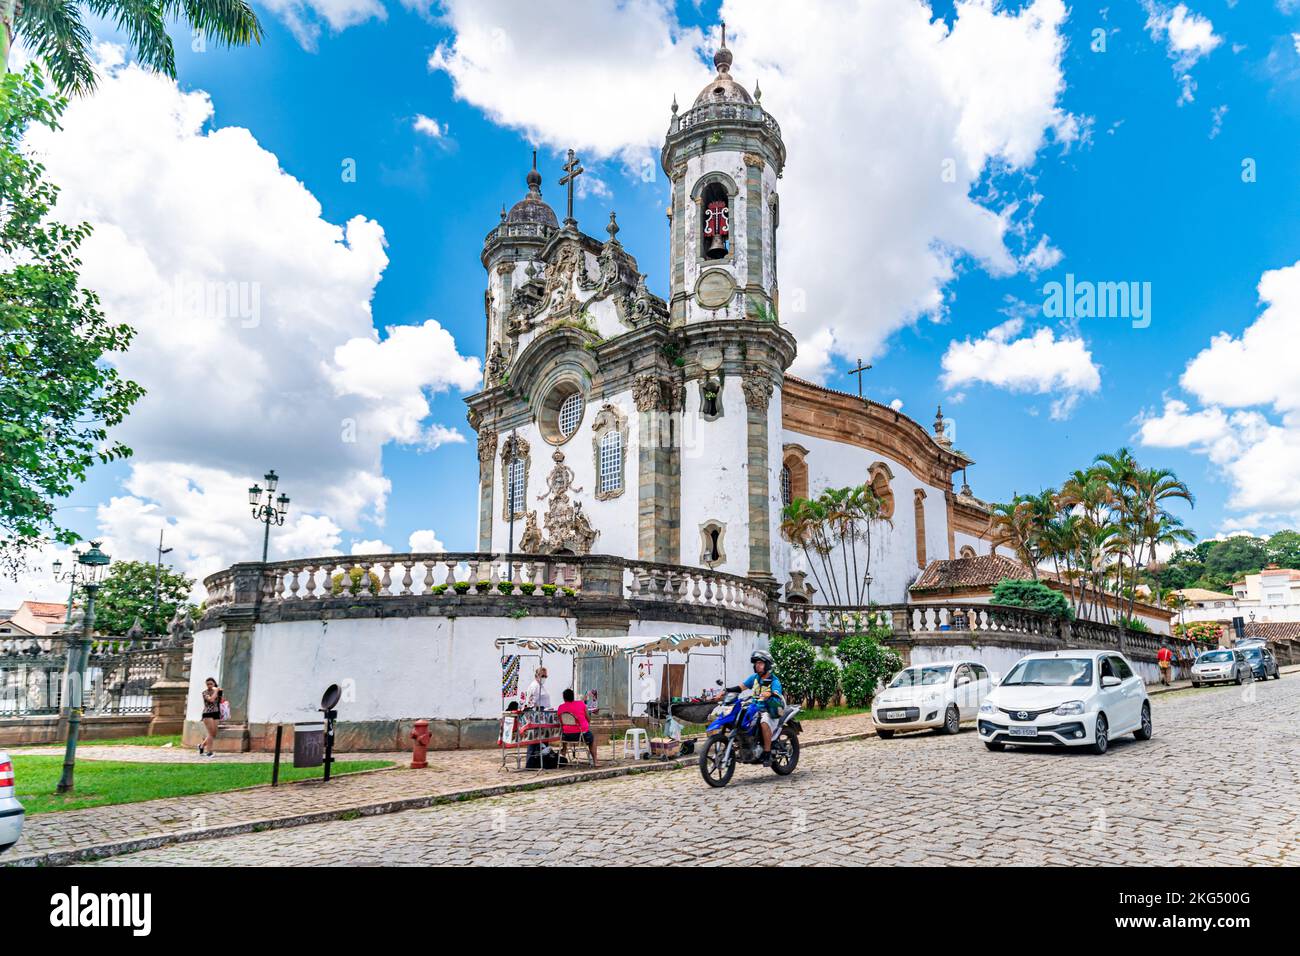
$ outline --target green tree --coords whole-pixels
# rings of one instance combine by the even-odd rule
[[[44,167],[21,149],[20,140],[30,123],[55,128],[67,100],[46,95],[39,70],[32,68],[0,77],[0,270],[0,378],[0,570],[13,575],[24,568],[29,551],[48,538],[71,544],[78,536],[58,523],[54,501],[71,493],[93,464],[129,456],[130,448],[109,438],[110,429],[121,422],[144,391],[103,361],[107,354],[126,350],[135,332],[126,324],[111,324],[101,312],[96,294],[79,286],[77,249],[91,231],[87,224],[67,225],[49,218],[59,190],[44,178]]]
[[[833,661],[823,658],[815,661],[811,671],[809,692],[808,697],[816,702],[818,707],[824,708],[833,701],[839,692],[839,669]]]
[[[0,0],[0,59],[6,71],[12,42],[19,37],[46,63],[59,87],[71,93],[84,93],[94,88],[95,78],[91,53],[92,36],[83,19],[86,12],[114,23],[130,41],[139,62],[174,79],[176,72],[174,47],[166,29],[168,20],[184,19],[195,33],[201,33],[206,40],[222,45],[261,43],[262,27],[251,7],[243,0],[19,0]]]
[[[1269,561],[1268,546],[1264,540],[1244,535],[1235,535],[1214,543],[1207,555],[1205,562],[1206,577],[1216,582],[1217,590],[1230,589],[1231,583],[1242,575],[1260,571]]]
[[[810,698],[812,669],[816,659],[816,653],[809,641],[796,635],[776,634],[771,637],[770,649],[775,665],[775,672],[782,684],[785,698],[793,704]]]
[[[1300,569],[1300,533],[1293,530],[1283,530],[1275,533],[1268,540],[1267,547],[1269,562],[1275,563],[1284,568]]]
[[[1017,579],[1003,579],[996,584],[992,593],[992,604],[1021,607],[1044,612],[1065,619],[1072,619],[1074,615],[1072,608],[1063,594],[1040,581]]]
[[[124,635],[137,619],[147,634],[160,636],[166,633],[168,624],[178,609],[186,605],[195,580],[165,567],[158,569],[155,563],[125,560],[112,563],[96,596],[95,621],[97,629],[106,635]],[[155,574],[157,570],[158,602],[156,611],[154,607]]]

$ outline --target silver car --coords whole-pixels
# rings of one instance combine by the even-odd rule
[[[21,834],[25,810],[15,795],[15,780],[13,764],[7,753],[0,752],[0,853],[16,844]]]
[[[1240,684],[1253,679],[1253,669],[1241,650],[1224,648],[1205,652],[1199,655],[1192,669],[1191,679],[1193,687],[1217,683],[1231,683]]]

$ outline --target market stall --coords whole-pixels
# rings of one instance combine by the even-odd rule
[[[698,724],[713,706],[707,701],[718,681],[702,679],[706,670],[725,677],[728,636],[724,634],[669,634],[665,635],[606,638],[528,638],[504,635],[495,642],[501,653],[503,722],[500,746],[515,749],[549,741],[532,737],[554,733],[550,718],[529,706],[538,703],[527,699],[527,687],[537,666],[546,665],[547,655],[566,657],[568,680],[550,681],[548,696],[558,699],[561,687],[571,686],[576,696],[585,701],[592,716],[641,717],[662,723],[664,736],[673,736],[671,721]],[[606,693],[602,694],[596,684],[606,683]],[[598,666],[583,667],[584,661]]]

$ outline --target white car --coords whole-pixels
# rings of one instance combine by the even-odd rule
[[[1076,746],[1087,747],[1097,754],[1105,753],[1112,739],[1131,732],[1140,741],[1152,737],[1151,711],[1145,684],[1126,658],[1118,652],[1067,650],[1031,654],[1021,659],[981,704],[977,725],[979,736],[990,750],[1002,751],[1007,744],[1062,747]]]
[[[959,733],[961,720],[975,718],[980,705],[993,686],[989,673],[983,665],[969,659],[912,665],[900,671],[873,700],[872,715],[877,735],[888,740],[895,732],[939,727],[949,734]]]
[[[0,853],[16,844],[21,834],[25,810],[15,795],[15,781],[13,765],[9,755],[0,751]]]

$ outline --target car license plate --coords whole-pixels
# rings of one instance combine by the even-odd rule
[[[1009,736],[1022,737],[1036,737],[1038,733],[1037,727],[1019,727],[1013,726],[1009,728]]]
[[[887,719],[896,720],[906,719],[907,714],[906,710],[892,710],[884,712]]]

